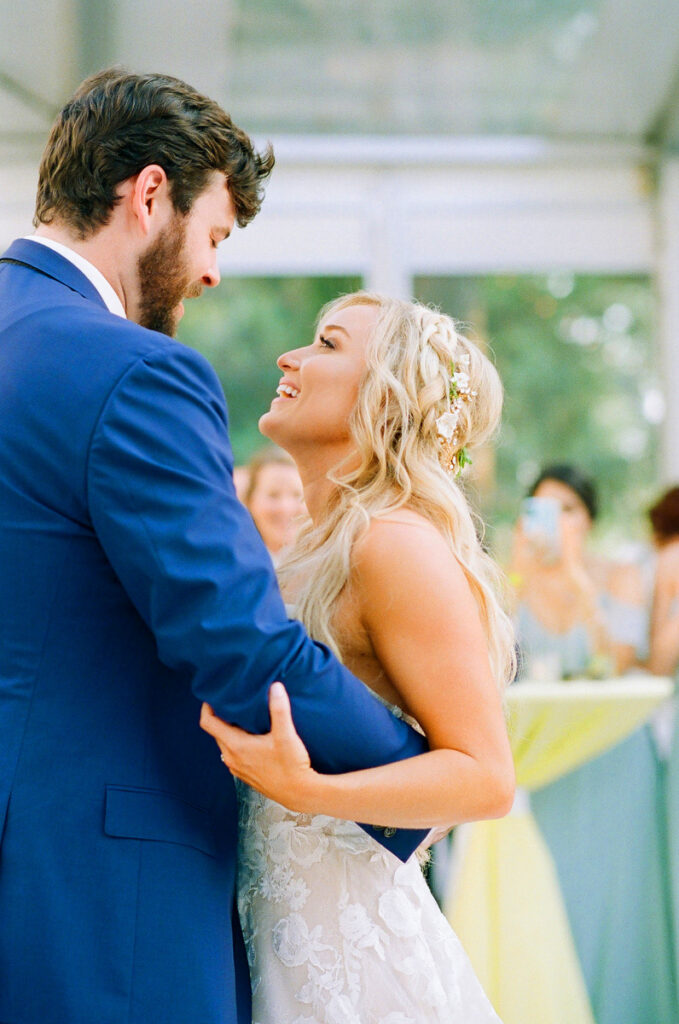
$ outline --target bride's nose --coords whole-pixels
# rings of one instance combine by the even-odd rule
[[[277,367],[282,370],[291,369],[299,369],[300,363],[300,359],[295,351],[290,351],[282,354],[277,360]]]

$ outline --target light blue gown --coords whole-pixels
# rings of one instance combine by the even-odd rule
[[[665,769],[649,727],[644,727],[607,753],[531,795],[533,812],[555,861],[569,918],[597,1024],[668,1024],[679,1020],[676,991],[672,916],[669,886]],[[550,634],[524,605],[517,618],[519,641],[527,655],[558,651],[564,674],[574,675],[583,670],[592,656],[586,630],[580,625],[562,635]],[[602,606],[614,638],[641,646],[648,626],[643,611],[608,599]],[[675,744],[676,813],[679,819],[679,744]],[[679,897],[679,849],[673,856]]]
[[[668,870],[669,880],[669,898],[673,928],[672,956],[676,982],[679,990],[679,698],[675,697],[669,717],[665,724],[669,727],[663,745],[665,749],[666,759],[664,764],[665,772],[666,826]]]

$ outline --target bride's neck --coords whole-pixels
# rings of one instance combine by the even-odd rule
[[[327,453],[317,450],[301,453],[297,452],[293,453],[299,471],[303,486],[305,504],[314,525],[319,525],[326,517],[331,497],[337,485],[328,479],[328,474],[334,469],[341,465],[340,473],[344,472],[350,468],[350,462],[347,458],[347,453],[338,449]]]
[[[318,475],[306,476],[301,473],[303,483],[304,499],[309,514],[316,527],[326,516],[331,495],[336,486],[327,477],[327,472],[322,472]]]

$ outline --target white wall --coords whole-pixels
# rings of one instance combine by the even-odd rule
[[[4,250],[14,238],[32,232],[32,219],[35,202],[38,169],[37,162],[31,163],[14,162],[4,165],[0,164],[0,250]]]
[[[653,203],[647,189],[641,151],[627,147],[552,147],[528,140],[502,140],[484,151],[464,140],[390,140],[380,146],[378,140],[298,139],[273,140],[279,157],[260,216],[222,248],[223,270],[229,274],[361,272],[370,282],[391,291],[407,292],[414,273],[449,274],[496,272],[534,272],[560,268],[603,273],[648,272],[654,267]]]
[[[679,158],[675,157],[664,161],[659,178],[658,201],[656,211],[656,235],[657,241],[656,264],[659,304],[660,342],[660,355],[666,392],[666,417],[663,429],[663,473],[666,482],[676,484],[679,480]]]

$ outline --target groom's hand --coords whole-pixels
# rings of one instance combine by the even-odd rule
[[[223,760],[233,775],[277,802],[297,812],[313,812],[309,800],[314,790],[314,780],[319,778],[311,767],[309,755],[294,726],[289,699],[283,683],[272,684],[269,693],[271,732],[261,735],[253,735],[218,718],[209,705],[204,703],[201,710],[200,726],[216,740]]]

